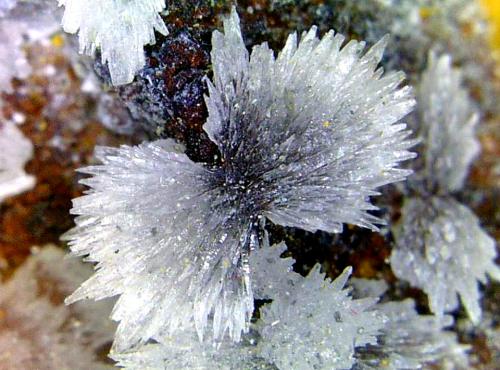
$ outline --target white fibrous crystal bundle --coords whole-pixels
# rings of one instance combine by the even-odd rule
[[[375,345],[383,327],[386,322],[386,317],[373,307],[379,298],[368,297],[354,300],[350,295],[351,289],[344,287],[353,269],[348,268],[332,282],[324,277],[317,264],[308,275],[304,277],[284,267],[294,262],[291,258],[281,259],[280,255],[287,247],[283,244],[271,247],[267,245],[253,252],[249,262],[252,270],[270,274],[266,282],[255,279],[254,289],[258,292],[267,292],[270,303],[266,303],[260,310],[260,318],[252,324],[250,333],[244,335],[241,342],[237,344],[226,339],[214,346],[211,342],[199,342],[194,330],[182,331],[161,343],[144,345],[127,353],[111,354],[112,358],[118,361],[118,365],[128,369],[172,370],[177,369],[218,369],[233,370],[240,369],[253,370],[278,369],[282,370],[291,369],[303,370],[324,369],[348,369],[357,363],[356,350],[370,344]]]
[[[392,252],[391,265],[396,276],[423,290],[428,295],[430,309],[438,315],[455,310],[458,306],[458,294],[472,321],[478,323],[481,317],[480,296],[478,281],[486,284],[488,275],[496,280],[500,280],[500,270],[495,263],[496,252],[494,240],[480,227],[478,219],[472,211],[452,198],[431,197],[425,198],[407,198],[402,210],[403,216],[401,230],[397,232],[397,248]]]
[[[0,118],[0,203],[6,198],[19,194],[32,188],[35,184],[35,178],[25,173],[24,166],[30,160],[33,155],[33,146],[30,140],[25,137],[15,123]]]
[[[283,243],[270,247],[266,245],[252,254],[250,260],[256,292],[264,292],[259,298],[272,299],[271,303],[263,305],[260,310],[260,320],[254,325],[259,335],[257,349],[257,354],[279,369],[351,369],[356,362],[355,350],[377,342],[377,338],[386,322],[386,317],[374,308],[379,297],[369,296],[358,299],[351,299],[351,289],[345,286],[353,268],[347,267],[333,282],[320,272],[320,265],[315,265],[305,278],[294,272],[291,267],[295,261],[291,257],[279,258],[286,249],[286,245]],[[266,276],[267,280],[258,278]]]
[[[249,260],[251,267],[251,277],[254,297],[257,299],[275,299],[283,295],[288,295],[290,290],[303,278],[299,274],[293,273],[293,269],[294,259],[290,257],[286,258],[280,258],[280,255],[287,250],[286,244],[283,242],[270,248],[266,243],[257,251],[252,253]],[[263,242],[267,242],[266,237]]]
[[[374,308],[379,298],[373,295],[353,300],[351,296],[351,289],[345,286],[353,268],[347,267],[333,282],[320,272],[320,265],[315,265],[306,277],[294,272],[291,268],[295,261],[290,257],[280,258],[281,254],[287,249],[284,243],[270,247],[266,245],[250,254],[250,264],[256,297],[273,301],[262,306],[260,310],[260,318],[254,326],[259,335],[256,346],[258,356],[265,359],[279,369],[351,369],[356,362],[355,354],[357,349],[377,343],[377,337],[386,323],[386,317]]]
[[[227,340],[215,346],[210,342],[200,342],[194,330],[185,330],[177,333],[161,343],[149,344],[145,345],[126,353],[111,353],[111,357],[116,361],[118,366],[128,370],[140,369],[147,370],[168,370],[187,369],[210,370],[235,370],[239,369],[252,370],[277,370],[274,366],[259,356],[255,339],[245,337],[239,344]]]
[[[476,129],[479,119],[478,113],[462,84],[461,70],[453,67],[450,55],[437,56],[430,52],[427,67],[421,77],[417,98],[418,104],[415,114],[414,120],[410,120],[420,140],[420,157],[417,163],[418,170],[410,180],[410,185],[417,180],[423,183],[417,185],[428,193],[446,195],[463,188],[470,165],[480,152],[480,146],[475,134]]]
[[[165,7],[165,0],[59,0],[59,4],[65,7],[65,11],[62,23],[65,31],[71,33],[78,33],[81,53],[92,55],[99,49],[103,64],[107,62],[113,85],[122,85],[132,81],[137,71],[143,67],[145,62],[144,45],[155,43],[155,31],[165,35],[169,32],[159,14]]]
[[[80,304],[70,307],[63,305],[64,297],[70,292],[84,279],[88,277],[91,269],[78,261],[65,259],[64,252],[52,246],[46,246],[26,261],[7,282],[0,284],[0,337],[1,369],[17,370],[36,369],[67,369],[84,370],[93,369],[97,370],[114,369],[112,365],[97,358],[98,352],[112,341],[114,324],[107,318],[112,307],[110,303],[104,301],[86,305]]]
[[[112,317],[120,323],[116,334],[114,350],[120,352],[154,339],[162,344],[181,330],[195,330],[199,340],[240,340],[242,333],[249,332],[249,322],[254,310],[254,299],[251,266],[248,261],[252,251],[267,243],[262,228],[266,218],[277,224],[315,231],[341,232],[343,223],[350,223],[376,230],[380,220],[367,211],[376,209],[369,200],[379,186],[405,179],[411,171],[397,168],[399,163],[415,156],[407,150],[413,144],[401,120],[415,105],[409,87],[402,87],[403,73],[386,73],[377,68],[385,45],[384,39],[364,53],[364,43],[352,41],[343,46],[345,37],[329,32],[320,40],[314,27],[299,39],[292,34],[277,58],[266,44],[255,47],[250,56],[243,42],[237,14],[233,9],[232,16],[224,21],[224,33],[214,32],[212,43],[213,83],[209,82],[209,95],[206,99],[209,115],[204,129],[220,151],[220,162],[213,165],[192,162],[170,139],[117,148],[101,147],[95,151],[100,164],[82,169],[89,177],[81,182],[91,188],[86,195],[74,201],[73,214],[78,215],[75,228],[66,235],[73,253],[96,263],[96,273],[69,298],[68,302],[86,298],[97,299],[119,295]],[[320,280],[320,275],[316,272],[309,279]]]
[[[117,365],[126,369],[170,370],[179,369],[261,370],[266,369],[288,370],[337,369],[420,369],[429,365],[461,368],[467,366],[466,352],[469,347],[458,343],[455,333],[447,329],[454,323],[452,317],[446,315],[442,317],[418,314],[411,299],[398,302],[376,303],[387,288],[381,281],[360,279],[353,279],[355,300],[351,295],[351,289],[345,286],[352,268],[346,270],[332,282],[320,273],[318,264],[304,277],[288,269],[295,261],[290,258],[279,258],[286,248],[283,243],[272,247],[266,246],[253,252],[250,259],[251,270],[270,275],[266,281],[259,280],[253,273],[255,292],[266,292],[267,302],[260,309],[259,318],[252,323],[250,333],[243,335],[242,341],[237,344],[226,339],[214,346],[211,342],[199,342],[194,329],[179,332],[160,343],[148,344],[124,353],[112,353],[111,357],[117,361]]]
[[[442,368],[468,368],[468,362],[466,354],[470,347],[458,343],[457,334],[450,330],[454,321],[452,317],[447,315],[440,317],[432,315],[419,315],[415,308],[415,304],[411,298],[400,302],[388,302],[377,306],[378,311],[387,316],[388,324],[383,328],[377,345],[366,349],[367,355],[372,351],[376,359],[372,358],[364,363],[370,364],[375,369],[383,368],[400,369],[420,369],[427,365],[438,365]]]
[[[450,329],[454,322],[453,318],[447,314],[441,317],[433,315],[419,315],[415,308],[415,302],[409,298],[402,301],[391,301],[377,304],[376,308],[380,315],[384,315],[386,321],[378,336],[377,343],[358,348],[356,355],[357,360],[354,369],[386,369],[390,370],[405,369],[418,369],[427,368],[426,365],[440,366],[438,368],[467,368],[468,362],[466,354],[470,347],[458,343],[456,334]],[[384,281],[362,279],[352,279],[351,283],[354,288],[353,296],[358,297],[381,297],[387,288]]]
[[[481,314],[478,281],[486,284],[487,274],[496,280],[500,280],[500,270],[495,263],[496,251],[494,240],[480,227],[479,221],[473,212],[453,198],[452,193],[463,188],[470,164],[479,152],[479,144],[474,131],[479,118],[466,91],[461,85],[461,72],[451,66],[451,58],[446,55],[438,57],[430,53],[427,69],[423,73],[418,93],[418,108],[413,122],[421,141],[419,148],[420,158],[416,162],[416,174],[409,181],[412,193],[404,202],[400,224],[393,227],[397,245],[391,256],[391,265],[396,276],[423,290],[428,295],[430,309],[439,316],[458,308],[458,294],[472,321],[478,324]]]
[[[325,280],[325,275],[320,272],[320,266],[316,265],[306,278],[301,279],[290,292],[290,295],[280,295],[270,304],[261,308],[261,321],[259,331],[261,336],[260,355],[281,369],[349,369],[355,364],[354,349],[376,343],[379,331],[385,324],[384,316],[373,309],[378,298],[367,298],[352,300],[349,289],[343,289],[352,269],[348,268],[331,283]]]

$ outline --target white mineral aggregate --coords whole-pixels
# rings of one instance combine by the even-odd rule
[[[402,301],[390,301],[377,304],[376,309],[386,317],[386,323],[380,330],[377,343],[366,347],[359,348],[356,353],[357,361],[355,370],[380,369],[392,370],[405,369],[424,369],[430,366],[438,366],[443,369],[468,369],[467,351],[471,350],[469,346],[459,343],[457,336],[451,328],[454,323],[453,317],[448,315],[440,317],[435,315],[423,315],[418,313],[415,308],[415,302],[411,299],[406,299]],[[358,297],[381,297],[388,288],[387,282],[381,280],[352,278],[350,284],[354,287],[353,296]]]
[[[477,324],[481,317],[479,282],[487,284],[487,276],[500,281],[500,268],[495,264],[496,252],[495,241],[482,229],[476,216],[470,209],[451,198],[432,197],[427,199],[417,198],[408,198],[404,203],[400,228],[396,232],[396,247],[393,251],[390,259],[392,268],[397,277],[407,281],[413,286],[420,288],[427,294],[431,311],[440,316],[457,308],[460,299],[472,321]]]
[[[471,320],[478,325],[481,315],[479,283],[487,284],[487,276],[500,281],[500,268],[495,264],[496,254],[495,241],[482,229],[478,219],[471,210],[454,199],[454,193],[464,188],[471,163],[479,155],[480,145],[475,133],[479,116],[474,104],[462,82],[462,70],[453,67],[451,57],[447,54],[440,56],[430,52],[427,67],[423,73],[417,92],[417,109],[410,121],[421,141],[418,147],[419,157],[415,162],[415,174],[408,180],[411,190],[404,202],[401,221],[392,227],[396,242],[390,259],[392,269],[398,278],[407,281],[413,286],[421,289],[427,294],[431,311],[439,316],[458,308],[459,297]]]
[[[59,0],[59,5],[66,7],[62,21],[63,27],[66,32],[74,34],[78,33],[81,54],[94,55],[99,48],[103,64],[107,62],[113,85],[120,85],[132,82],[137,71],[145,65],[144,45],[155,43],[155,31],[164,35],[168,34],[166,26],[159,14],[166,6],[165,0],[129,0],[125,1],[107,0]]]
[[[341,232],[344,222],[376,230],[381,220],[368,212],[377,208],[369,202],[379,186],[404,180],[412,171],[399,168],[399,163],[415,156],[408,150],[415,142],[407,139],[409,132],[400,120],[411,111],[415,103],[409,87],[401,87],[404,77],[401,72],[384,73],[378,67],[386,43],[384,39],[366,51],[364,43],[352,41],[344,45],[344,37],[331,31],[320,40],[315,27],[300,37],[293,33],[277,57],[265,44],[256,46],[250,54],[244,44],[237,15],[235,10],[224,22],[224,33],[214,31],[212,43],[213,82],[208,81],[209,93],[206,99],[209,114],[204,130],[219,149],[223,165],[212,167],[194,162],[168,142],[162,140],[118,148],[98,147],[95,154],[101,164],[80,170],[90,176],[81,182],[90,188],[85,196],[74,200],[72,213],[76,215],[76,227],[65,236],[74,254],[97,263],[97,272],[68,299],[68,303],[87,298],[98,299],[119,294],[112,318],[119,322],[114,349],[121,352],[154,338],[160,342],[193,325],[200,340],[208,338],[219,341],[228,337],[237,342],[249,330],[254,304],[249,253],[267,243],[262,234],[265,220],[313,231]]]
[[[16,124],[0,118],[0,203],[7,198],[31,189],[35,184],[36,180],[33,176],[26,174],[24,167],[27,162],[33,157],[33,146],[30,140],[25,137]]]

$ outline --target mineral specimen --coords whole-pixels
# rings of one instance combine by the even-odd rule
[[[150,44],[155,42],[154,30],[167,35],[167,28],[158,13],[165,8],[165,0],[130,0],[125,1],[105,0],[90,0],[86,1],[74,0],[59,0],[59,4],[65,6],[65,11],[63,19],[63,27],[66,32],[79,34],[80,52],[90,55],[94,54],[99,47],[103,63],[108,63],[112,81],[116,85],[126,84],[132,81],[136,72],[143,67],[145,60],[143,48],[145,44]]]
[[[248,262],[248,254],[262,242],[261,232],[265,218],[282,225],[340,233],[343,223],[351,223],[376,230],[379,219],[366,211],[376,208],[368,201],[377,187],[404,179],[412,171],[396,168],[399,163],[415,156],[406,150],[414,143],[406,139],[409,133],[399,121],[415,105],[408,87],[399,88],[404,78],[401,73],[384,74],[377,66],[384,50],[384,40],[363,54],[364,44],[353,41],[342,47],[345,38],[331,32],[319,40],[313,27],[300,41],[292,34],[277,59],[265,44],[255,47],[250,58],[242,40],[237,14],[234,10],[224,25],[225,33],[214,32],[212,43],[213,83],[209,82],[208,117],[204,129],[220,150],[220,163],[214,167],[192,162],[185,154],[179,153],[169,141],[146,142],[136,147],[98,148],[96,154],[102,164],[81,170],[93,176],[82,181],[91,188],[87,195],[75,200],[72,212],[77,215],[75,229],[66,235],[73,252],[97,263],[97,272],[68,299],[69,303],[82,299],[120,295],[112,317],[120,323],[116,336],[115,349],[121,351],[153,338],[159,341],[193,323],[200,338],[204,337],[211,314],[214,339],[221,340],[226,333],[236,342],[247,332],[254,305]]]
[[[418,369],[497,368],[500,361],[498,283],[487,278],[499,278],[494,239],[500,237],[499,201],[500,145],[499,65],[493,64],[499,38],[494,28],[498,0],[241,0],[237,1],[189,0],[0,0],[0,347],[0,369],[101,369],[113,365],[106,357],[116,330],[107,317],[115,303],[115,319],[121,322],[110,357],[127,369],[245,370]],[[61,260],[62,251],[32,246],[59,243],[61,235],[75,225],[69,213],[72,198],[83,196],[74,202],[78,226],[69,236],[72,249],[95,265],[96,273],[73,297],[115,296],[118,301],[92,307],[85,302],[63,307],[64,298],[93,273],[77,259]],[[420,141],[418,158],[407,166],[416,175],[400,185],[378,187],[407,175],[398,171],[411,143],[398,121],[414,102],[396,72],[385,74],[381,70],[404,70],[408,84],[417,87],[418,110],[406,120]],[[241,12],[241,33],[234,15],[226,24],[224,35],[215,32],[232,3]],[[80,33],[82,51],[96,56],[78,55],[78,36],[63,34],[60,23],[65,9],[65,25]],[[383,279],[366,281],[348,279],[350,265],[356,277]],[[479,3],[483,3],[490,21],[487,25]],[[26,192],[19,179],[35,185]],[[116,87],[117,80],[134,81]],[[83,173],[73,170],[90,165]]]
[[[267,244],[262,246],[260,249],[251,253],[249,261],[251,268],[251,278],[254,297],[257,299],[275,299],[282,295],[287,295],[289,291],[301,280],[301,276],[293,272],[292,266],[295,262],[293,258],[280,258],[280,255],[288,248],[283,242],[270,248]],[[264,238],[264,242],[268,241]]]
[[[425,188],[427,192],[446,195],[462,188],[471,163],[479,155],[480,145],[475,133],[479,118],[478,113],[462,84],[461,70],[452,67],[451,57],[447,54],[439,57],[430,52],[427,69],[422,74],[417,96],[418,105],[415,113],[414,119],[409,121],[422,142],[419,148],[420,155],[416,166],[419,171],[411,178],[410,183],[419,180],[424,183],[418,185],[419,189]]]
[[[458,305],[457,293],[471,318],[476,323],[480,321],[481,311],[479,303],[480,296],[478,281],[485,283],[487,274],[496,280],[500,280],[500,269],[495,263],[496,250],[494,241],[480,226],[477,218],[472,211],[452,198],[431,197],[429,198],[411,198],[407,199],[402,210],[403,217],[400,231],[396,231],[397,247],[391,255],[391,265],[394,272],[399,278],[410,282],[413,286],[420,287],[428,296],[431,310],[440,316],[444,313],[456,309]]]
[[[500,269],[495,265],[496,250],[494,240],[481,229],[478,218],[468,208],[453,199],[452,193],[462,188],[471,163],[479,151],[479,144],[474,132],[478,116],[465,90],[461,85],[461,72],[452,67],[450,57],[445,55],[438,58],[431,53],[429,57],[429,64],[422,77],[418,95],[418,110],[412,121],[422,141],[418,149],[421,155],[415,166],[416,170],[414,178],[409,181],[412,194],[404,202],[401,223],[393,227],[397,246],[391,254],[391,267],[398,278],[409,281],[413,286],[421,288],[428,296],[431,310],[439,316],[458,307],[457,293],[472,321],[478,324],[481,314],[478,280],[486,284],[486,273],[496,280],[500,280]]]
[[[385,323],[385,317],[373,308],[379,298],[366,298],[354,300],[349,295],[351,289],[343,289],[352,271],[349,267],[331,283],[325,280],[325,275],[320,273],[320,266],[316,265],[306,278],[302,279],[288,295],[282,294],[261,309],[261,322],[258,326],[262,338],[259,344],[261,356],[281,369],[311,370],[316,369],[350,369],[355,363],[354,353],[356,348],[363,347],[369,344],[376,344],[379,332]]]
[[[200,342],[194,329],[182,331],[160,343],[148,344],[126,353],[112,353],[111,357],[117,361],[117,366],[130,370],[174,370],[183,369],[212,370],[277,370],[274,366],[270,365],[267,361],[258,356],[256,345],[256,341],[245,336],[240,343],[225,341],[215,346],[211,343]]]
[[[283,244],[271,247],[265,246],[252,252],[249,263],[252,270],[268,276],[266,281],[254,280],[254,287],[257,292],[267,290],[270,294],[268,298],[273,300],[261,306],[259,319],[252,323],[250,333],[243,335],[241,343],[235,344],[226,339],[214,346],[210,341],[199,342],[194,328],[177,332],[174,336],[163,339],[161,343],[148,344],[124,353],[112,353],[111,357],[118,361],[118,365],[128,369],[172,370],[177,369],[212,369],[237,370],[278,369],[282,370],[347,369],[357,363],[356,350],[369,344],[376,345],[377,339],[386,321],[385,316],[373,308],[378,298],[369,297],[353,300],[350,294],[351,288],[343,288],[352,270],[348,268],[332,282],[319,272],[319,264],[314,268],[308,276],[304,277],[292,271],[277,267],[287,265],[294,260],[279,258],[279,254],[287,247]],[[293,283],[282,284],[285,280]]]
[[[357,361],[353,369],[359,370],[364,369],[386,369],[390,370],[405,369],[420,369],[435,366],[442,368],[466,369],[468,362],[466,353],[470,348],[465,345],[458,343],[456,334],[450,328],[453,324],[453,317],[446,315],[442,317],[431,315],[421,315],[417,313],[414,301],[409,298],[402,301],[393,301],[377,304],[376,309],[382,314],[386,316],[386,323],[381,329],[376,344],[371,344],[357,349],[356,354]],[[364,279],[351,279],[350,284],[354,286],[353,296],[358,297],[381,297],[388,288],[384,281]]]

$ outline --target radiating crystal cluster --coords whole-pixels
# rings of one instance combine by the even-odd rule
[[[209,370],[277,370],[274,366],[258,356],[255,340],[246,337],[239,343],[225,341],[215,346],[208,342],[199,342],[196,332],[192,330],[187,330],[178,333],[161,343],[147,344],[127,353],[112,353],[111,357],[117,362],[117,366],[130,370],[140,369],[145,370],[171,370],[186,369]]]
[[[408,281],[414,286],[421,288],[428,295],[431,310],[440,316],[458,307],[457,293],[460,296],[469,316],[476,324],[479,320],[481,313],[479,302],[478,280],[485,283],[487,274],[500,281],[500,269],[495,265],[496,250],[494,240],[481,229],[478,218],[465,206],[454,200],[451,193],[463,187],[470,164],[479,152],[479,144],[475,136],[475,127],[479,118],[461,83],[460,71],[452,68],[450,56],[445,55],[438,58],[430,53],[428,67],[423,74],[418,94],[418,109],[413,123],[422,142],[419,149],[421,155],[416,165],[416,174],[409,184],[413,194],[405,200],[402,211],[402,221],[394,229],[397,244],[391,256],[391,266],[397,277]]]
[[[33,146],[30,140],[24,136],[15,123],[0,118],[0,203],[6,198],[28,190],[34,186],[35,182],[35,178],[25,173],[24,168],[26,162],[30,160],[33,154]]]
[[[420,147],[420,155],[416,165],[418,172],[410,178],[410,185],[416,181],[422,182],[414,185],[420,190],[432,194],[439,194],[446,195],[463,188],[470,165],[480,152],[480,145],[474,133],[479,120],[479,115],[462,84],[461,70],[452,67],[452,61],[449,55],[437,57],[434,53],[430,53],[427,68],[421,77],[417,96],[418,104],[415,114],[410,121],[421,142]]]
[[[246,8],[247,45],[270,35],[271,46],[284,37],[284,30],[315,22],[319,25],[300,35],[290,35],[283,49],[275,54],[265,43],[246,50],[235,9],[224,23],[224,32],[213,33],[211,58],[207,51],[207,32],[219,23],[210,17],[225,8],[226,2],[169,2],[169,19],[175,20],[175,32],[144,53],[144,45],[155,43],[155,31],[166,35],[166,0],[0,0],[0,198],[2,227],[0,273],[10,268],[11,256],[3,252],[23,239],[26,246],[42,224],[57,239],[71,220],[64,216],[68,198],[79,191],[75,178],[90,189],[74,201],[76,227],[65,235],[73,253],[94,264],[94,274],[77,260],[63,260],[60,249],[32,247],[33,256],[0,285],[0,369],[112,369],[112,363],[103,358],[114,340],[109,357],[126,369],[284,370],[469,368],[486,356],[475,350],[489,345],[492,364],[498,345],[493,287],[485,288],[484,317],[481,321],[481,283],[500,278],[494,240],[481,229],[480,220],[463,202],[476,204],[494,196],[495,190],[465,188],[467,173],[481,146],[475,136],[480,110],[489,121],[497,119],[498,108],[491,75],[489,49],[476,37],[486,30],[478,14],[478,0],[332,0],[324,2],[273,0],[266,11],[253,4]],[[128,85],[116,89],[136,118],[148,121],[143,127],[156,138],[174,137],[186,146],[169,139],[128,146],[95,148],[97,164],[82,169],[83,176],[73,177],[66,162],[85,163],[96,142],[110,146],[100,125],[117,134],[114,142],[138,142],[144,133],[111,91],[104,92],[94,75],[87,75],[90,59],[76,57],[75,40],[58,34],[62,11],[65,30],[79,34],[80,52],[102,58],[95,68],[108,83]],[[410,82],[418,87],[418,110],[407,119],[419,140],[411,140],[402,119],[416,105],[402,72],[384,72],[379,66],[407,71]],[[360,275],[389,276],[391,291],[385,281],[350,279],[351,266],[331,281],[327,276],[352,263]],[[36,156],[26,168],[39,179],[35,191],[4,203],[5,199],[33,187],[36,180],[24,171],[35,149],[17,126],[26,120],[22,129],[36,144]],[[398,217],[402,217],[376,237],[353,226],[339,236],[345,223],[378,231],[377,225]],[[427,294],[431,314],[424,314],[426,299],[389,301],[415,293],[401,279]],[[322,260],[322,252],[309,253],[317,244],[333,252],[324,261],[325,273],[310,261]],[[329,27],[365,42],[345,42],[344,37],[332,31],[318,38],[318,31]],[[482,133],[485,152],[497,152],[489,131]],[[380,211],[370,201],[380,190],[388,203]],[[408,150],[419,142],[417,159],[406,169],[398,166],[415,155]],[[461,301],[470,320],[453,320]],[[42,210],[55,204],[64,211],[60,218]],[[414,177],[399,187],[378,188],[404,179],[414,171]],[[390,262],[396,279],[383,267],[394,240]],[[285,242],[268,245],[283,236],[293,244],[288,251]],[[278,6],[299,10],[279,16]],[[89,306],[77,300],[108,299]],[[459,341],[474,342],[474,351]],[[49,47],[60,50],[56,53],[40,52]],[[404,191],[400,208],[398,189]],[[481,169],[490,179],[493,171]]]
[[[419,315],[416,310],[414,301],[410,299],[381,303],[376,306],[379,313],[386,316],[386,324],[381,328],[377,343],[368,345],[358,349],[356,355],[357,361],[353,369],[389,369],[393,370],[402,369],[420,369],[428,365],[438,366],[442,368],[466,369],[468,363],[466,352],[470,349],[465,345],[459,344],[455,333],[448,329],[453,323],[453,318],[447,315],[440,317],[432,315]],[[361,279],[352,279],[351,283],[354,287],[353,295],[357,297],[380,297],[387,288],[384,281]]]
[[[136,72],[144,66],[145,60],[143,46],[155,42],[154,31],[167,34],[167,28],[159,14],[165,7],[165,0],[88,0],[84,1],[78,0],[59,0],[59,4],[65,7],[63,22],[64,30],[70,33],[78,33],[81,53],[92,55],[100,48],[102,62],[108,64],[113,84],[119,85],[128,83],[132,81]]]
[[[382,330],[378,345],[368,348],[366,352],[376,354],[376,358],[366,362],[371,364],[374,369],[386,368],[399,369],[420,369],[426,365],[438,364],[441,368],[468,369],[468,362],[466,354],[470,347],[458,343],[457,335],[448,328],[453,324],[453,318],[447,315],[440,317],[432,315],[419,315],[415,309],[415,304],[411,298],[400,302],[390,302],[378,305],[377,308],[388,317],[388,323]]]
[[[389,34],[389,40],[383,63],[386,68],[404,70],[412,83],[418,84],[420,73],[425,66],[429,50],[434,50],[441,54],[452,54],[454,63],[461,66],[466,83],[475,93],[478,101],[483,109],[498,112],[496,81],[491,78],[491,71],[486,65],[492,62],[491,49],[487,46],[488,27],[480,1],[462,0],[367,0],[361,1],[339,0],[329,0],[328,5],[328,16],[332,18],[333,27],[345,33],[352,34],[370,44],[375,43],[382,35]]]
[[[345,288],[345,284],[352,270],[348,268],[332,282],[319,272],[319,265],[315,266],[308,276],[304,277],[284,267],[294,262],[291,258],[281,259],[280,255],[287,247],[283,244],[271,247],[265,246],[251,253],[250,266],[252,270],[268,274],[266,281],[254,279],[254,287],[257,292],[267,292],[272,302],[264,305],[260,311],[260,319],[253,323],[250,333],[244,335],[241,343],[237,344],[225,339],[215,347],[211,342],[199,342],[194,329],[182,331],[161,343],[146,345],[126,353],[111,354],[119,365],[129,369],[225,369],[237,370],[294,369],[301,370],[324,369],[350,369],[356,361],[355,350],[370,343],[376,345],[377,336],[385,323],[385,317],[373,308],[378,299],[370,297],[352,300],[349,289]]]
[[[354,353],[356,348],[376,343],[379,331],[385,324],[383,316],[373,309],[378,298],[368,298],[353,300],[349,295],[349,289],[343,289],[352,269],[348,268],[331,283],[325,280],[325,275],[320,273],[320,266],[316,265],[306,278],[301,279],[289,295],[280,295],[269,305],[261,309],[261,322],[259,329],[261,336],[260,355],[281,369],[350,369],[355,363]]]
[[[481,229],[477,218],[472,211],[452,198],[436,197],[427,198],[408,198],[402,210],[403,216],[401,228],[397,235],[397,247],[391,257],[391,266],[397,276],[424,290],[428,296],[431,310],[440,315],[444,312],[450,312],[458,307],[458,293],[472,321],[478,323],[481,315],[481,309],[479,304],[480,294],[477,280],[486,283],[486,273],[496,280],[500,280],[500,270],[495,263],[496,252],[494,240]]]
[[[259,334],[257,346],[257,354],[281,370],[290,369],[306,370],[313,369],[350,369],[355,363],[355,351],[370,344],[376,344],[377,338],[387,319],[374,308],[379,297],[369,296],[353,300],[350,294],[351,289],[344,287],[353,269],[348,267],[331,283],[320,270],[320,265],[315,265],[305,278],[294,272],[291,267],[295,261],[291,258],[279,258],[287,246],[283,243],[271,247],[265,245],[260,249],[253,252],[250,257],[250,264],[256,294],[259,298],[272,299],[271,303],[263,305],[260,310],[260,320],[254,325]]]
[[[289,270],[288,266],[295,262],[292,258],[279,258],[287,246],[282,243],[271,247],[267,245],[252,252],[249,262],[253,272],[258,270],[261,275],[268,274],[268,280],[260,280],[256,274],[252,274],[255,292],[264,292],[268,301],[260,309],[259,318],[252,323],[250,333],[244,335],[240,344],[233,343],[226,338],[215,346],[210,342],[199,342],[194,328],[179,332],[160,343],[148,344],[124,353],[112,353],[111,357],[117,361],[117,365],[129,369],[167,370],[184,369],[264,370],[269,369],[289,370],[340,369],[420,369],[428,365],[461,368],[467,365],[465,354],[469,347],[457,343],[456,334],[446,329],[454,322],[450,316],[419,315],[416,311],[412,300],[377,304],[378,299],[385,291],[387,287],[383,282],[375,280],[351,279],[356,299],[351,298],[351,288],[344,287],[352,269],[347,269],[332,282],[319,272],[319,264],[305,277]]]
[[[70,292],[84,279],[88,277],[91,269],[75,260],[64,259],[64,252],[52,246],[48,246],[29,258],[6,283],[0,284],[0,348],[1,358],[0,369],[13,370],[40,369],[67,369],[84,370],[93,369],[98,370],[113,369],[114,367],[97,359],[97,352],[112,341],[114,326],[107,318],[111,309],[111,302],[100,302],[89,305],[78,304],[69,308],[63,304],[64,297]]]
[[[212,42],[213,83],[209,82],[208,119],[204,129],[220,151],[220,164],[211,166],[193,162],[170,141],[148,142],[135,147],[97,148],[96,155],[102,164],[81,170],[93,176],[81,182],[91,188],[86,195],[73,201],[77,227],[65,236],[74,253],[97,263],[97,272],[71,296],[67,301],[120,295],[113,313],[113,319],[120,321],[114,349],[122,351],[153,338],[161,343],[179,331],[194,327],[200,339],[206,338],[207,327],[212,326],[214,340],[222,341],[226,334],[237,342],[248,329],[254,306],[249,253],[266,242],[261,231],[265,218],[282,225],[340,233],[344,222],[375,229],[380,220],[367,212],[375,208],[369,200],[377,187],[404,179],[411,171],[396,168],[400,162],[414,156],[406,150],[412,145],[405,125],[397,122],[412,109],[414,103],[408,87],[399,87],[404,79],[401,73],[384,74],[377,66],[382,56],[385,40],[363,53],[364,44],[353,41],[342,47],[345,38],[332,32],[318,40],[315,28],[304,34],[299,43],[296,35],[291,35],[276,59],[266,44],[255,47],[250,57],[243,43],[237,14],[234,9],[231,17],[224,22],[224,34],[215,31]]]

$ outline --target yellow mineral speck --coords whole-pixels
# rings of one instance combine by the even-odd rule
[[[329,128],[332,124],[332,122],[328,121],[324,121],[323,123],[323,127],[325,128]]]
[[[388,359],[383,359],[380,361],[380,365],[386,367],[388,367],[390,364],[390,360]]]
[[[490,31],[491,35],[491,41],[493,48],[500,52],[500,0],[480,0],[486,13],[487,19],[489,20],[491,29]]]
[[[60,34],[56,34],[51,38],[51,42],[54,47],[60,48],[64,46],[64,39],[62,35]]]
[[[421,19],[424,20],[428,19],[436,13],[437,9],[436,7],[435,7],[424,6],[419,9],[419,14]]]
[[[48,128],[48,124],[47,121],[43,120],[41,120],[38,125],[38,129],[43,132],[44,131]]]

